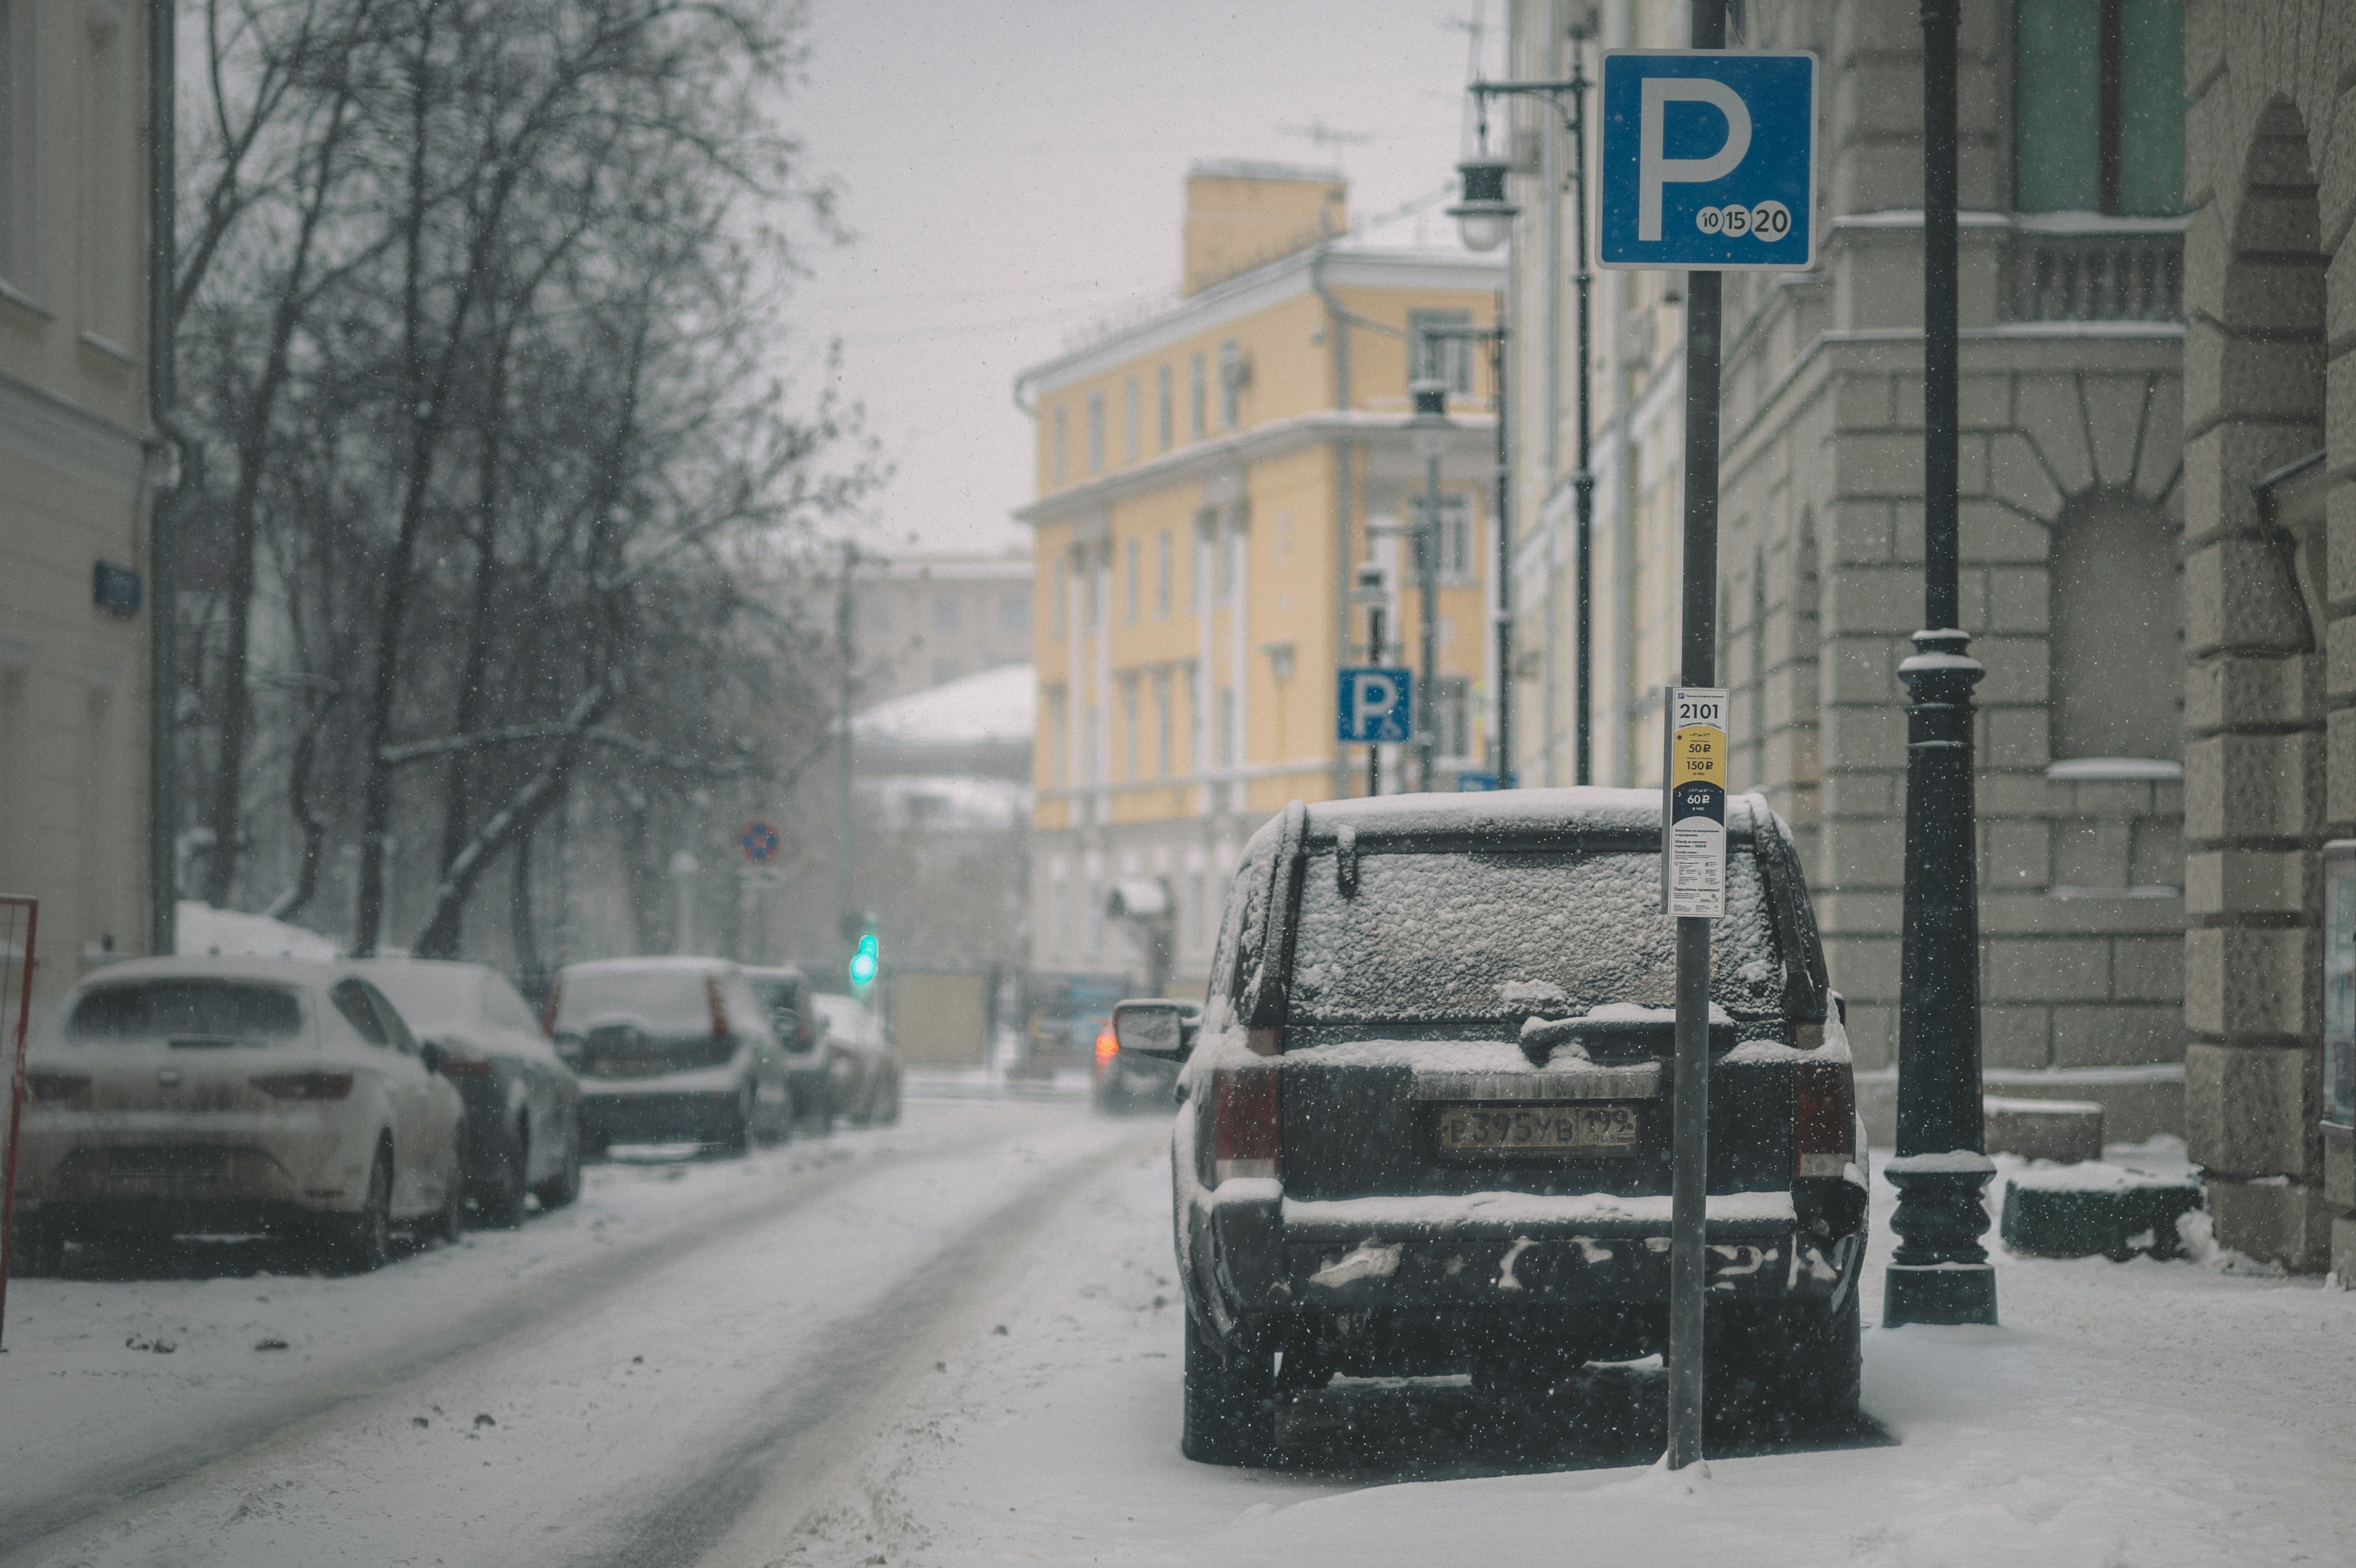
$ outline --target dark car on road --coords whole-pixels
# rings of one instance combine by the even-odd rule
[[[1256,1463],[1273,1452],[1278,1396],[1334,1377],[1469,1374],[1483,1390],[1539,1392],[1591,1360],[1631,1360],[1665,1349],[1669,1268],[1674,930],[1660,910],[1660,805],[1656,793],[1584,788],[1292,805],[1254,836],[1230,890],[1202,1011],[1164,1001],[1122,1003],[1114,1020],[1122,1050],[1184,1059],[1173,1147],[1178,1257],[1186,1299],[1183,1451],[1205,1462]],[[1782,1427],[1854,1419],[1859,1371],[1858,1281],[1866,1240],[1867,1182],[1847,1043],[1789,829],[1759,795],[1728,802],[1727,913],[1713,931],[1708,1155],[1708,1381],[1715,1410],[1762,1413]]]
[[[1114,1115],[1165,1111],[1172,1104],[1179,1071],[1175,1061],[1121,1051],[1109,1017],[1106,1018],[1096,1039],[1091,1092],[1092,1104],[1099,1111]]]
[[[440,1073],[456,1088],[466,1106],[463,1154],[468,1198],[486,1223],[509,1227],[522,1221],[528,1193],[550,1210],[570,1203],[580,1191],[582,1153],[579,1078],[559,1057],[539,1019],[504,975],[482,964],[393,958],[354,965],[392,1001],[419,1038],[441,1048]]]
[[[838,1103],[834,1072],[830,1071],[830,1052],[824,1042],[824,1022],[805,972],[795,966],[747,967],[744,975],[765,1010],[783,1054],[791,1096],[798,1115],[829,1131],[842,1108]]]
[[[557,1049],[583,1081],[581,1119],[585,1152],[601,1157],[614,1143],[695,1142],[742,1154],[755,1142],[789,1138],[795,1113],[786,1062],[767,1017],[739,966],[722,958],[616,958],[573,965],[561,972],[553,1015]]]

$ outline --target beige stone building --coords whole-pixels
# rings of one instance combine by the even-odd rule
[[[126,0],[37,5],[0,3],[0,891],[34,892],[42,901],[36,997],[54,997],[95,963],[148,949],[149,620],[150,496],[146,195],[148,165],[146,8]]]
[[[2178,543],[2183,524],[2181,76],[2173,0],[2027,0],[1967,5],[1960,50],[1964,624],[1987,675],[1977,690],[1985,1061],[1990,1093],[2104,1101],[2114,1140],[2180,1127],[2186,1036],[2183,660]],[[1920,34],[1914,7],[1871,0],[1744,6],[1733,48],[1807,48],[1819,55],[1819,267],[1809,273],[1728,273],[1725,282],[1719,682],[1733,690],[1733,787],[1762,789],[1799,833],[1878,1139],[1890,1136],[1899,987],[1906,715],[1896,669],[1922,618]],[[1682,482],[1682,277],[1669,273],[1598,273],[1595,290],[1594,698],[1597,783],[1644,784],[1656,780],[1659,686],[1675,669]],[[1572,762],[1574,317],[1567,139],[1543,108],[1523,104],[1512,122],[1521,217],[1513,246],[1518,369],[1519,645],[1533,651],[1516,728],[1526,780],[1569,782]],[[1510,11],[1515,75],[1560,80],[1569,69],[1569,0],[1521,0]],[[1604,0],[1598,9],[1604,47],[1682,48],[1687,23],[1682,0]]]
[[[1031,659],[1033,563],[1029,547],[995,553],[908,555],[861,571],[852,579],[860,700],[864,705],[885,701]]]

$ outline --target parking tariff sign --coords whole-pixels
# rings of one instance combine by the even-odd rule
[[[1671,688],[1665,692],[1663,834],[1664,907],[1673,918],[1724,919],[1727,852],[1726,815],[1727,689]]]
[[[1815,216],[1816,58],[1805,51],[1615,50],[1603,54],[1597,222],[1599,264],[1608,269],[1804,270],[1815,263]]]

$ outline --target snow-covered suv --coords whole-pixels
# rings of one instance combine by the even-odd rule
[[[1227,898],[1205,1008],[1127,1001],[1115,1011],[1121,1051],[1183,1060],[1173,1157],[1178,1262],[1187,1297],[1183,1451],[1200,1461],[1254,1464],[1273,1451],[1277,1396],[1334,1376],[1469,1373],[1487,1390],[1542,1389],[1587,1361],[1634,1359],[1665,1348],[1670,1216],[1674,928],[1660,911],[1659,796],[1641,790],[1568,789],[1292,805],[1253,837]],[[1867,1186],[1847,1042],[1789,829],[1756,795],[1729,801],[1728,914],[1714,930],[1708,1182],[1708,1382],[1714,1398],[1804,1422],[1854,1416],[1859,1368],[1857,1280],[1864,1252]]]

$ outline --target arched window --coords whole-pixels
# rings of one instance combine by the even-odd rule
[[[2133,496],[2096,494],[2071,503],[2056,524],[2049,621],[2052,683],[2051,752],[2055,761],[2093,758],[2182,759],[2182,594],[2176,529],[2152,506]]]

